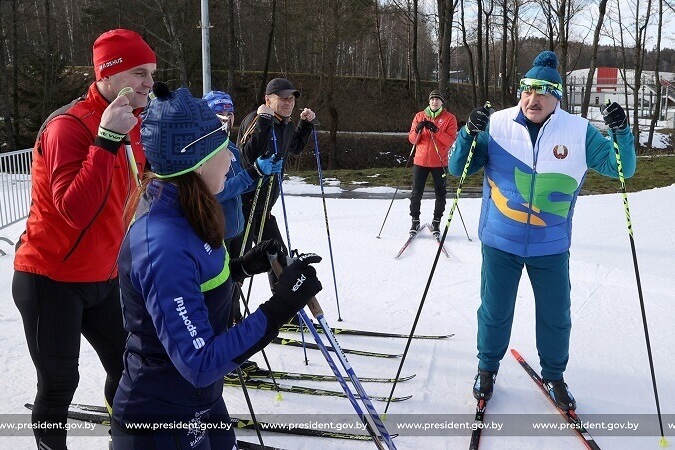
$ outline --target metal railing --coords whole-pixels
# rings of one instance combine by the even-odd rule
[[[32,148],[5,153],[0,153],[0,230],[24,219],[28,216],[31,199],[31,162]],[[0,236],[0,240],[13,244],[9,239]],[[4,251],[0,250],[0,255],[5,255]]]

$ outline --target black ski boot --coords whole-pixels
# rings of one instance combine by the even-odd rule
[[[475,382],[473,388],[473,396],[478,400],[483,400],[487,402],[491,399],[493,393],[494,383],[496,379],[497,373],[496,371],[488,371],[479,369],[477,374],[475,377]]]
[[[415,218],[413,218],[409,233],[410,233],[411,236],[415,236],[419,230],[420,228],[420,220]]]
[[[576,402],[563,379],[557,380],[552,380],[542,379],[542,383],[558,408],[564,411],[572,410],[576,410]]]
[[[434,218],[431,225],[432,229],[432,233],[437,239],[440,235],[440,219],[438,219]]]

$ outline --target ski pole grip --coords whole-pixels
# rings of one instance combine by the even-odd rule
[[[313,316],[318,319],[318,317],[324,314],[320,305],[318,301],[314,295],[308,300],[307,304]],[[270,261],[270,265],[273,271],[278,278],[283,270],[283,269],[278,259],[277,254],[268,254]]]

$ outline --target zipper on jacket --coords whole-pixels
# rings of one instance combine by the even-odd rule
[[[540,129],[535,143],[533,146],[533,163],[531,180],[529,201],[527,219],[525,229],[524,251],[524,255],[528,257],[528,249],[531,227],[531,218],[534,205],[533,202],[535,193],[536,175],[536,171],[538,154],[540,141],[546,127],[550,120],[550,116]],[[525,124],[525,130],[529,132]]]

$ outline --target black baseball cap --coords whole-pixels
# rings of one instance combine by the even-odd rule
[[[294,88],[290,81],[284,78],[274,78],[266,85],[265,95],[275,94],[281,97],[287,97],[291,95],[291,94],[298,98],[300,97],[300,92]]]

